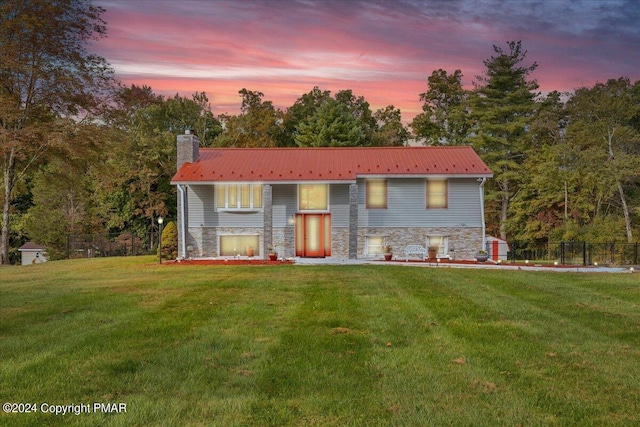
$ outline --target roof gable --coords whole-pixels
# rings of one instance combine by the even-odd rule
[[[289,181],[355,181],[357,177],[370,176],[423,176],[427,175],[448,176],[491,177],[492,173],[471,147],[463,146],[453,147],[412,147],[340,148],[220,148],[200,149],[200,157],[194,163],[185,163],[173,177],[172,183],[195,182],[243,182],[255,181],[266,182]]]

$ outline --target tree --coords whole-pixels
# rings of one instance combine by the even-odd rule
[[[103,37],[106,32],[105,22],[100,17],[104,10],[83,0],[5,0],[0,5],[0,153],[3,175],[3,208],[0,250],[0,263],[8,263],[10,212],[16,186],[28,170],[39,162],[53,145],[66,143],[56,133],[56,117],[72,117],[82,119],[102,105],[103,94],[112,86],[112,71],[103,58],[87,53],[86,46],[89,41]]]
[[[492,46],[496,54],[483,62],[486,67],[485,75],[478,77],[477,87],[470,100],[474,122],[473,135],[468,139],[479,154],[492,170],[495,177],[488,186],[487,202],[499,204],[498,222],[500,238],[506,239],[509,203],[517,192],[522,175],[521,166],[525,158],[529,141],[527,134],[531,118],[537,107],[536,100],[538,84],[535,80],[529,80],[529,76],[538,67],[535,62],[528,66],[520,66],[526,57],[526,51],[522,50],[521,42],[507,42],[509,49],[508,53],[498,46]]]
[[[316,86],[309,92],[297,99],[293,105],[286,110],[283,119],[283,129],[282,136],[279,142],[278,146],[296,146],[296,139],[300,124],[316,114],[317,110],[326,102],[331,98],[330,91],[322,91]]]
[[[402,124],[401,117],[401,111],[392,105],[387,106],[387,107],[379,109],[375,112],[373,117],[377,122],[377,126],[372,138],[372,146],[404,146],[407,142],[409,138],[409,133],[405,126]]]
[[[373,133],[375,132],[377,125],[376,120],[373,116],[369,103],[361,96],[358,97],[353,94],[352,90],[348,89],[346,90],[342,90],[336,93],[335,100],[339,103],[343,104],[354,119],[356,124],[360,127],[363,137],[362,145],[372,145]]]
[[[242,96],[241,113],[237,116],[221,116],[221,120],[224,124],[225,131],[216,139],[216,145],[227,147],[275,147],[280,136],[282,119],[282,112],[274,108],[271,101],[263,101],[264,93],[256,91],[250,91],[244,88],[238,92]]]
[[[48,164],[34,175],[33,199],[34,205],[25,217],[25,227],[30,238],[46,246],[52,259],[61,259],[67,256],[67,235],[90,232],[92,203],[86,176],[75,167],[56,159]]]
[[[445,70],[440,69],[433,72],[428,79],[428,90],[420,95],[420,100],[424,102],[423,107],[423,112],[417,115],[412,121],[410,125],[416,138],[423,139],[426,145],[461,145],[469,135],[471,125],[468,102],[469,92],[462,87],[462,73],[459,69],[449,76]]]
[[[640,181],[640,130],[634,125],[640,115],[640,100],[634,93],[634,87],[628,78],[609,79],[606,83],[599,83],[590,88],[579,88],[567,104],[571,119],[569,127],[569,137],[575,140],[575,144],[580,144],[582,153],[590,158],[590,170],[597,173],[598,190],[594,202],[597,215],[601,210],[603,205],[608,205],[619,210],[624,218],[625,232],[628,242],[633,242],[632,212],[629,206],[627,193],[634,190]],[[640,83],[636,81],[635,88]],[[619,203],[614,204],[615,198]]]
[[[105,120],[108,125],[117,129],[126,130],[131,126],[135,115],[138,111],[153,105],[161,105],[164,101],[163,96],[154,94],[151,87],[144,85],[141,87],[133,84],[129,87],[119,87],[115,92],[113,102],[113,107],[109,108],[105,115]]]
[[[520,190],[511,203],[511,217],[508,221],[514,237],[517,241],[541,244],[546,244],[551,236],[568,221],[570,216],[569,207],[569,189],[575,189],[577,176],[572,147],[567,144],[566,129],[568,122],[565,104],[561,99],[568,94],[553,92],[541,101],[530,122],[528,135],[530,146],[522,166],[522,178]],[[572,219],[575,212],[571,212]]]
[[[94,192],[100,214],[103,219],[105,227],[110,231],[134,231],[141,235],[145,235],[154,228],[158,216],[176,217],[176,205],[175,188],[169,183],[176,170],[175,160],[176,152],[176,135],[184,133],[185,129],[196,129],[196,134],[204,136],[204,144],[211,143],[214,135],[220,130],[219,122],[213,117],[205,92],[194,94],[191,99],[177,95],[166,100],[157,97],[149,90],[134,105],[146,105],[142,107],[133,107],[134,112],[123,114],[129,118],[121,129],[109,129],[110,135],[106,140],[108,156],[91,171],[95,185]],[[118,92],[127,101],[129,90]],[[125,103],[121,101],[118,106]]]
[[[359,124],[351,113],[346,105],[334,99],[329,99],[321,105],[313,116],[309,117],[299,125],[295,141],[300,147],[350,147],[363,145],[365,140],[365,134]]]
[[[168,98],[162,107],[165,121],[161,128],[176,134],[182,134],[186,129],[193,130],[200,140],[200,144],[204,147],[211,146],[216,137],[222,133],[222,126],[219,120],[214,117],[208,98],[205,92],[197,92],[192,95],[191,99],[176,94],[173,98]]]

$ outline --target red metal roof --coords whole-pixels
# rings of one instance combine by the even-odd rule
[[[203,148],[199,150],[200,157],[196,162],[184,164],[173,177],[172,183],[203,182],[239,182],[257,181],[264,182],[287,181],[352,181],[361,176],[388,176],[429,175],[452,176],[489,177],[493,174],[471,147],[463,146],[449,147],[315,148]]]

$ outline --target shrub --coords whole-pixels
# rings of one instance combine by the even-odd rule
[[[176,259],[178,255],[178,233],[177,228],[174,222],[169,222],[164,228],[162,233],[160,249],[163,258],[168,259]]]

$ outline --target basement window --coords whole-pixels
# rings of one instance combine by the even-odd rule
[[[384,254],[386,243],[385,245],[386,240],[384,236],[366,236],[365,256],[374,256]]]
[[[219,251],[220,256],[232,257],[241,256],[260,256],[259,235],[247,235],[237,234],[235,235],[224,235],[220,236],[219,245],[220,250]]]

